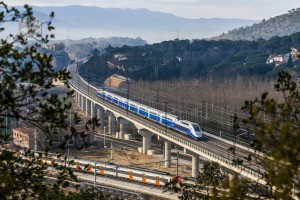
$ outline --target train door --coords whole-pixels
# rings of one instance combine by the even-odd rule
[[[91,164],[89,164],[87,168],[87,172],[91,172],[90,173],[93,171],[92,168]]]
[[[76,162],[76,170],[81,170],[80,162]]]
[[[144,172],[142,175],[142,182],[145,183],[146,183],[146,178],[147,176]]]
[[[105,170],[104,166],[100,166],[100,174],[103,175],[104,175],[105,171],[104,168]]]
[[[133,180],[133,172],[131,171],[129,171],[129,180]]]
[[[160,178],[161,177],[157,176],[155,178],[155,184],[158,186],[160,186]]]

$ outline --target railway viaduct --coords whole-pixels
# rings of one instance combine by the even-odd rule
[[[222,155],[211,151],[203,146],[198,142],[178,133],[159,124],[150,121],[140,116],[125,110],[98,97],[96,93],[97,88],[86,82],[83,78],[79,76],[76,64],[68,66],[68,70],[73,78],[69,80],[70,87],[75,91],[75,100],[83,111],[92,117],[97,116],[101,128],[104,128],[104,113],[108,114],[108,130],[110,134],[114,134],[123,140],[124,136],[128,137],[126,130],[129,122],[134,124],[143,138],[143,144],[142,151],[145,155],[150,148],[151,136],[154,134],[158,136],[164,140],[165,162],[165,167],[170,167],[171,163],[170,159],[171,157],[171,142],[186,149],[188,153],[192,155],[192,177],[197,178],[199,171],[199,156],[218,163],[222,166],[238,173],[250,179],[262,184],[266,184],[259,173],[254,169],[249,166],[233,165],[231,159],[226,158]],[[116,134],[116,125],[118,122],[121,130]]]

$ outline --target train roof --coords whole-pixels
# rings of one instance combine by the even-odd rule
[[[148,169],[135,167],[133,166],[122,166],[127,168],[129,169],[142,171],[146,172],[159,174],[162,175],[172,175],[168,172],[165,172],[161,171]]]

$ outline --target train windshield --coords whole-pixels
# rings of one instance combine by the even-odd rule
[[[200,132],[200,128],[199,125],[195,124],[192,124],[193,128],[194,128],[195,132]]]

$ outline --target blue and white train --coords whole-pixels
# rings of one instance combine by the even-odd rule
[[[98,88],[97,92],[97,96],[122,108],[125,109],[149,119],[150,120],[154,121],[167,126],[194,139],[198,139],[202,138],[202,132],[198,124],[185,120],[180,120],[179,117],[171,114],[167,114],[164,112],[150,107],[133,101],[115,94]]]

